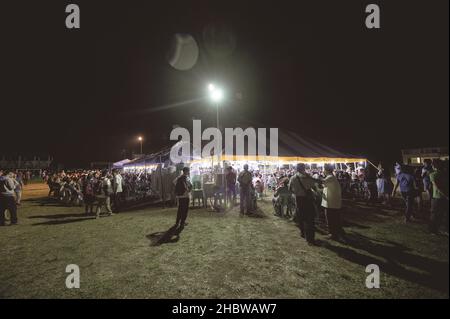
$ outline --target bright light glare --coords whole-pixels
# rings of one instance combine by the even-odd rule
[[[214,84],[209,84],[208,86],[208,90],[211,92],[212,92],[216,89],[215,88]]]
[[[218,102],[223,99],[223,94],[222,90],[216,89],[215,90],[211,92],[211,99],[216,102]]]
[[[142,137],[138,137],[138,140],[141,141],[144,139]]]

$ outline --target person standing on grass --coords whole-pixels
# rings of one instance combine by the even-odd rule
[[[296,197],[296,214],[295,219],[299,226],[301,232],[301,236],[311,245],[315,245],[315,211],[316,213],[314,194],[313,188],[315,187],[316,180],[307,174],[305,164],[299,163],[296,168],[298,172],[290,178],[289,185],[289,189]]]
[[[424,189],[427,192],[429,201],[430,201],[430,206],[431,208],[431,203],[433,196],[433,187],[430,178],[430,174],[434,171],[432,165],[432,161],[429,159],[424,159],[423,164],[424,162],[424,165],[422,169],[422,178]]]
[[[292,212],[291,211],[291,204],[292,194],[288,187],[289,181],[290,180],[284,179],[282,185],[275,190],[274,196],[272,201],[275,208],[275,215],[279,216],[280,217],[290,217]],[[286,211],[286,214],[283,213]]]
[[[423,209],[423,198],[422,193],[425,191],[422,176],[422,169],[419,167],[414,170],[415,185],[417,189],[415,195],[417,196],[415,197],[417,216],[418,216],[422,213]]]
[[[8,210],[11,216],[11,225],[17,225],[18,221],[17,216],[17,208],[14,191],[15,187],[13,176],[13,172],[9,171],[5,175],[0,177],[0,226],[5,226],[5,211]]]
[[[391,180],[391,176],[388,170],[385,170],[380,163],[378,167],[377,180],[378,197],[382,202],[383,205],[390,205],[391,201],[391,196],[393,188],[393,184]]]
[[[240,213],[241,215],[246,214],[250,214],[251,210],[251,197],[250,199],[252,183],[253,176],[252,178],[252,173],[248,171],[249,167],[246,163],[243,168],[245,169],[241,172],[240,172],[238,177],[240,196]]]
[[[441,160],[435,159],[432,163],[434,171],[430,175],[430,182],[432,183],[433,187],[431,218],[430,222],[429,227],[430,232],[434,233],[438,233],[439,228],[445,219],[445,225],[447,233],[449,229],[449,184],[448,171],[445,171],[444,166]]]
[[[408,172],[406,166],[400,165],[399,172],[396,177],[397,181],[391,196],[395,197],[397,189],[400,187],[400,191],[405,203],[405,222],[410,222],[413,217],[413,210],[414,202],[416,195],[415,179],[413,175]]]
[[[89,172],[85,177],[83,183],[82,189],[83,193],[83,199],[85,206],[85,213],[86,215],[93,214],[93,208],[95,200],[95,188],[96,182],[91,172]]]
[[[24,185],[27,185],[29,181],[30,178],[29,171],[26,171],[23,175],[23,179]]]
[[[236,174],[234,170],[230,165],[229,167],[227,167],[226,179],[227,191],[227,200],[231,207],[234,207],[236,200],[236,181],[237,179]]]
[[[364,182],[367,187],[369,194],[368,204],[375,204],[378,198],[378,193],[376,181],[376,174],[372,166],[370,166],[364,169]]]
[[[335,240],[340,240],[343,236],[343,232],[341,220],[342,196],[342,192],[340,184],[336,177],[333,174],[333,168],[327,164],[324,169],[325,178],[322,179],[323,189],[321,206],[325,209],[325,213],[328,226],[328,230],[330,234],[330,239]]]
[[[98,184],[98,195],[96,196],[97,204],[96,212],[96,216],[97,220],[100,216],[103,205],[106,209],[109,216],[110,216],[114,215],[112,211],[110,203],[111,203],[112,185],[108,175],[108,171],[103,171],[101,178]]]
[[[113,170],[113,178],[112,182],[113,190],[113,196],[114,208],[117,213],[119,206],[121,202],[121,198],[123,190],[122,185],[122,177],[118,171],[119,170]]]
[[[21,205],[22,191],[24,185],[20,171],[19,173],[15,174],[13,180],[15,185],[14,192],[15,190],[16,203],[19,207]]]
[[[176,178],[174,182],[175,186],[175,194],[178,200],[178,207],[176,221],[174,227],[178,228],[182,230],[186,224],[186,221],[188,213],[189,205],[190,193],[192,189],[192,185],[189,178],[190,172],[189,167],[184,167],[182,170],[182,174]]]

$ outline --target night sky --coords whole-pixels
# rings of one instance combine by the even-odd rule
[[[32,1],[9,1],[1,6],[1,75],[2,79],[0,155],[53,155],[57,161],[72,167],[82,166],[91,161],[117,161],[127,152],[139,150],[137,135],[145,136],[144,150],[150,152],[169,144],[169,134],[174,124],[190,128],[193,118],[202,119],[204,126],[215,126],[215,110],[207,99],[152,113],[156,107],[202,98],[208,81],[220,82],[226,89],[227,99],[221,109],[221,122],[227,127],[235,127],[237,123],[252,122],[261,126],[292,130],[344,151],[366,154],[370,159],[390,161],[400,157],[400,149],[408,147],[448,146],[449,96],[448,0],[422,1],[192,1],[61,1],[36,0]],[[176,33],[190,33],[200,45],[200,59],[190,71],[177,71],[166,62],[171,38]],[[65,6],[70,3],[79,4],[81,11],[81,30],[68,30],[65,26]],[[365,29],[365,5],[375,3],[381,7],[381,30]],[[229,36],[217,55],[206,35],[209,29]]]

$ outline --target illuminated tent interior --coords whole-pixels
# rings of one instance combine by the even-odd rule
[[[346,168],[342,165],[351,163],[352,167],[365,166],[367,161],[365,157],[341,152],[317,142],[294,133],[278,132],[278,156],[266,156],[250,155],[236,156],[232,154],[227,154],[223,149],[219,159],[214,154],[203,158],[198,155],[181,156],[182,164],[177,165],[171,161],[171,148],[176,147],[181,148],[184,143],[189,144],[189,149],[193,151],[192,143],[180,141],[176,143],[171,147],[167,147],[156,153],[144,156],[130,161],[123,164],[123,170],[128,171],[135,171],[152,174],[152,190],[162,199],[169,200],[174,193],[170,191],[173,187],[173,181],[179,173],[182,166],[186,164],[190,166],[192,182],[198,181],[206,194],[212,193],[215,185],[224,183],[223,173],[225,167],[231,166],[238,171],[242,169],[244,164],[248,164],[251,170],[257,170],[261,172],[270,173],[281,168],[291,168],[298,163],[305,163],[312,168],[322,167],[325,163],[332,164],[337,168]],[[269,147],[269,140],[265,144]],[[179,157],[182,152],[178,152]]]
[[[367,160],[362,156],[355,155],[341,152],[308,138],[300,136],[296,133],[283,131],[279,131],[278,146],[278,157],[273,158],[269,156],[264,156],[260,159],[270,161],[278,161],[284,163],[296,162],[309,163],[339,163],[364,162]],[[270,142],[267,138],[267,144]]]
[[[313,166],[322,166],[325,164],[333,164],[338,168],[343,168],[342,164],[353,164],[355,168],[358,164],[362,166],[366,164],[367,160],[364,156],[345,153],[293,132],[279,130],[278,135],[278,156],[244,155],[233,155],[237,152],[234,148],[232,154],[229,154],[223,149],[219,160],[239,168],[246,163],[252,168],[256,169],[259,166],[277,166],[294,165],[298,163],[304,163]],[[205,165],[211,165],[211,162],[215,160],[217,163],[217,156],[207,158],[203,158],[200,162]],[[267,135],[266,140],[266,145],[269,149],[269,138]]]

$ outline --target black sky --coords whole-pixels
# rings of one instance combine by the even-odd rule
[[[191,126],[192,117],[202,119],[205,126],[215,126],[215,111],[206,100],[159,112],[149,112],[152,108],[197,98],[204,95],[205,86],[211,79],[222,83],[230,97],[222,107],[221,122],[229,128],[240,122],[256,122],[265,127],[277,127],[293,130],[345,151],[367,154],[370,158],[391,160],[400,156],[400,148],[448,145],[449,95],[448,0],[422,1],[205,1],[41,1],[11,1],[1,7],[2,38],[1,43],[2,85],[0,154],[51,154],[59,161],[71,166],[78,166],[94,160],[120,160],[122,150],[138,150],[137,134],[146,136],[145,148],[149,152],[169,143],[168,138],[173,125]],[[200,58],[196,66],[188,71],[176,71],[165,61],[171,38],[176,33],[192,34],[200,45]],[[228,31],[235,39],[235,49],[229,55],[217,56],[210,51],[203,32],[210,27]],[[365,5],[375,3],[381,7],[381,30],[367,30],[364,25]],[[65,5],[76,2],[81,8],[81,30],[65,29]],[[233,98],[240,92],[242,99]]]

